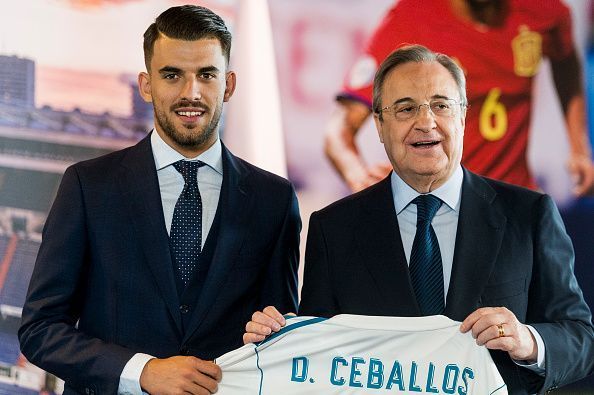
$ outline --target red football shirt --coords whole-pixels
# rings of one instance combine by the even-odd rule
[[[373,77],[379,64],[395,49],[405,44],[421,44],[436,52],[444,53],[455,59],[463,69],[467,78],[467,93],[470,106],[467,115],[462,164],[478,174],[535,189],[536,185],[528,169],[526,156],[531,107],[531,90],[533,77],[537,73],[542,57],[558,60],[569,56],[574,50],[571,31],[571,19],[569,9],[558,0],[510,0],[508,13],[502,27],[490,28],[466,22],[454,15],[448,1],[440,0],[401,0],[391,8],[369,41],[363,56],[359,58],[347,76],[340,97],[358,100],[371,107]]]

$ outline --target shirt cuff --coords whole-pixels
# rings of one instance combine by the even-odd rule
[[[147,354],[137,353],[126,364],[120,376],[118,391],[118,395],[136,395],[147,394],[141,390],[140,381],[140,377],[143,369],[147,362],[155,357]]]
[[[537,359],[536,363],[529,364],[522,361],[513,360],[518,365],[528,369],[539,375],[544,377],[546,372],[545,359],[545,347],[544,342],[542,338],[536,329],[529,325],[526,325],[534,337],[536,341],[537,345]]]

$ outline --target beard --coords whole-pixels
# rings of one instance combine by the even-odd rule
[[[155,121],[164,133],[176,144],[182,147],[191,148],[200,148],[208,142],[212,140],[213,135],[217,132],[222,112],[222,100],[216,107],[213,115],[209,122],[200,130],[200,125],[185,125],[184,130],[181,130],[175,126],[169,115],[161,108],[154,105],[154,111]],[[175,104],[171,109],[172,113],[176,108],[185,107],[193,107],[188,102]],[[206,116],[211,110],[202,104],[199,108],[206,108],[205,113],[201,116]],[[196,103],[194,106],[199,107]]]

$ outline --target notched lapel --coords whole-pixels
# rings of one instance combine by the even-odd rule
[[[364,262],[378,287],[382,299],[386,301],[385,313],[390,315],[403,316],[419,316],[420,312],[412,286],[394,206],[390,180],[389,176],[378,184],[376,189],[370,192],[370,199],[365,199],[365,205],[360,212],[361,218],[361,237],[357,237],[357,245],[355,250],[358,257],[355,261]],[[366,290],[367,293],[373,290]]]
[[[168,237],[165,224],[159,186],[150,141],[150,135],[134,147],[122,161],[121,177],[119,177],[119,186],[128,208],[129,219],[132,224],[149,268],[167,306],[172,318],[176,325],[180,338],[182,331],[182,325],[170,251]]]
[[[507,220],[504,214],[498,209],[495,192],[482,178],[465,170],[453,263],[449,290],[446,301],[445,315],[453,319],[461,321],[469,314],[480,306],[480,297],[492,271],[501,246],[505,224]]]
[[[253,196],[249,182],[249,170],[223,146],[223,181],[219,200],[220,222],[219,235],[208,274],[196,308],[184,337],[184,343],[188,340],[204,321],[206,316],[216,300],[217,296],[222,289],[228,274],[232,269],[248,228]]]

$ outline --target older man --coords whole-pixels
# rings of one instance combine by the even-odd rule
[[[555,205],[546,195],[478,176],[461,167],[466,106],[464,73],[449,57],[434,53],[421,45],[398,49],[383,62],[375,77],[373,104],[377,129],[394,171],[381,182],[313,214],[310,220],[300,314],[330,317],[340,313],[391,316],[413,316],[442,314],[461,322],[461,332],[471,331],[478,344],[489,348],[511,394],[528,394],[550,389],[584,377],[594,369],[594,334],[590,313],[573,273],[573,249]],[[257,341],[285,323],[274,307],[255,313],[243,341]]]

